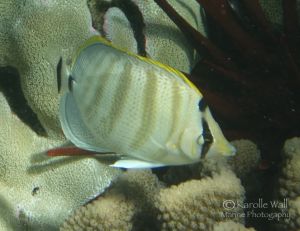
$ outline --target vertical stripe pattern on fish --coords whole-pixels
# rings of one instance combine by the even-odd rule
[[[116,48],[100,37],[93,37],[84,44],[77,52],[70,66],[64,65],[67,70],[64,78],[69,78],[69,90],[64,95],[60,105],[60,115],[62,127],[67,138],[80,148],[102,152],[106,151],[124,154],[125,158],[112,165],[119,167],[134,167],[188,164],[199,161],[201,156],[217,154],[230,155],[234,153],[234,149],[225,139],[218,125],[212,117],[208,107],[200,107],[200,102],[204,100],[198,89],[179,71],[152,60],[132,54]],[[208,126],[203,127],[204,121]],[[80,126],[74,125],[82,122]],[[82,128],[78,132],[78,127]]]

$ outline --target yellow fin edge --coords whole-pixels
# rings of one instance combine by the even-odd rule
[[[72,61],[72,67],[75,62],[82,50],[83,50],[89,46],[96,43],[101,43],[114,48],[131,56],[139,59],[150,64],[152,64],[159,67],[164,69],[169,72],[173,73],[179,77],[189,86],[193,89],[200,95],[202,96],[202,95],[199,90],[183,73],[178,70],[167,65],[154,60],[146,57],[140,56],[136,54],[129,52],[121,48],[117,47],[105,38],[101,36],[97,35],[95,35],[86,40],[77,50]]]

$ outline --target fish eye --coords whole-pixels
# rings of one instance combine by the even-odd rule
[[[202,97],[199,101],[198,106],[200,111],[203,112],[204,112],[208,105],[207,104],[206,102]]]

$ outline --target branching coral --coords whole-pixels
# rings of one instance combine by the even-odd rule
[[[200,180],[191,180],[168,188],[164,188],[154,175],[148,172],[140,171],[134,171],[128,172],[122,177],[103,195],[96,200],[81,208],[62,226],[61,230],[134,230],[213,230],[213,226],[219,221],[234,220],[237,222],[243,222],[243,217],[226,217],[226,209],[223,205],[224,200],[232,200],[241,204],[244,198],[244,190],[240,183],[239,179],[229,170],[224,168],[220,173],[216,173],[211,177],[204,178]],[[230,209],[230,213],[238,213],[242,212],[241,208],[237,207]]]
[[[100,197],[94,201],[76,211],[74,215],[68,220],[64,224],[61,229],[65,231],[70,230],[86,230],[90,229],[95,230],[109,231],[118,230],[128,231],[132,230],[134,226],[137,226],[142,230],[146,230],[147,226],[149,230],[155,230],[155,227],[150,227],[144,224],[148,223],[151,224],[153,209],[153,202],[158,193],[158,191],[161,185],[156,177],[149,171],[141,171],[129,171],[119,178],[111,188]],[[137,227],[133,230],[139,230]]]
[[[263,10],[268,18],[272,24],[273,27],[278,27],[282,29],[283,23],[283,17],[282,0],[272,1],[274,0],[259,0],[259,2]]]
[[[280,194],[284,197],[294,198],[298,196],[300,196],[300,175],[299,171],[300,161],[300,138],[292,138],[294,139],[287,140],[284,147],[283,152],[285,162],[284,166],[282,170],[282,175],[279,180],[280,182]]]
[[[293,231],[299,231],[300,229],[300,196],[290,201],[289,200],[288,207],[289,205],[288,213],[290,217],[286,219],[284,219],[282,223],[284,223],[283,226],[286,230]]]
[[[288,204],[288,208],[278,208],[279,212],[283,214],[287,214],[290,216],[279,219],[280,223],[277,228],[279,230],[300,230],[300,174],[299,170],[300,166],[300,138],[294,138],[286,141],[285,143],[283,151],[284,164],[283,166],[281,175],[279,179],[279,187],[278,191],[276,195],[276,199],[282,201],[286,200]]]
[[[248,140],[237,140],[232,142],[232,144],[236,147],[237,151],[236,155],[234,156],[228,161],[234,171],[238,177],[243,178],[248,174],[255,171],[260,161],[260,152],[257,147],[254,143]]]
[[[224,222],[220,222],[216,223],[213,227],[213,231],[255,231],[255,229],[253,228],[245,228],[242,224],[231,221],[226,221]]]
[[[159,220],[162,224],[162,230],[212,230],[214,223],[231,218],[226,218],[226,209],[223,203],[227,200],[231,200],[242,204],[243,198],[244,190],[239,181],[232,172],[224,170],[219,174],[214,175],[212,178],[205,178],[201,180],[192,180],[170,188],[162,189],[156,205],[159,210]],[[241,208],[236,207],[229,211],[238,214],[242,212]],[[232,219],[238,222],[243,222],[243,218],[237,216]]]

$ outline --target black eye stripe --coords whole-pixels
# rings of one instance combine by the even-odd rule
[[[201,153],[201,158],[204,158],[206,155],[210,147],[213,142],[213,140],[214,140],[208,125],[207,121],[204,119],[202,119],[202,123],[203,131],[202,135],[204,139],[204,142]]]
[[[58,92],[60,92],[61,88],[61,78],[62,64],[62,57],[61,57],[57,65],[56,72],[57,70],[57,80]]]
[[[198,105],[200,111],[203,112],[204,112],[207,107],[207,105],[204,99],[202,98],[201,98]]]

